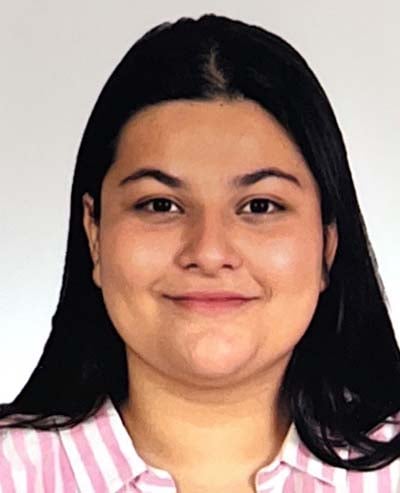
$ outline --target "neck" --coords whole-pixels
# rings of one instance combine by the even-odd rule
[[[168,379],[141,360],[132,356],[127,359],[130,378],[128,399],[120,408],[121,417],[132,439],[138,453],[146,463],[164,470],[191,474],[191,472],[213,474],[232,476],[232,470],[241,475],[245,471],[258,469],[272,461],[278,453],[290,425],[290,420],[286,407],[279,402],[279,391],[283,370],[268,371],[268,375],[259,375],[256,381],[233,385],[229,387],[204,389]]]

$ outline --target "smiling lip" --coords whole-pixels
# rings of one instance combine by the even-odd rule
[[[184,309],[207,315],[232,314],[255,298],[246,298],[235,293],[234,298],[231,292],[229,297],[225,292],[223,295],[219,293],[217,298],[214,292],[210,298],[210,292],[205,296],[203,292],[202,295],[193,296],[175,297],[167,297],[178,306]]]
[[[216,292],[194,291],[172,296],[166,296],[169,298],[182,300],[183,299],[187,300],[208,301],[217,301],[242,300],[248,300],[256,298],[254,297],[246,296],[236,292],[222,291]]]

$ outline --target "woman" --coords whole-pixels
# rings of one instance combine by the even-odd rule
[[[70,225],[62,288],[50,335],[41,358],[29,381],[13,402],[1,407],[0,476],[1,491],[134,492],[341,492],[400,491],[399,413],[400,359],[379,276],[356,195],[341,134],[326,95],[304,59],[283,39],[258,27],[212,14],[195,20],[187,18],[155,27],[132,46],[106,83],[89,120],[79,150],[72,189]]]

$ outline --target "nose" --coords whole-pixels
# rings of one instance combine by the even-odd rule
[[[232,227],[220,220],[216,214],[212,212],[206,216],[204,214],[196,223],[184,231],[183,236],[183,244],[178,256],[178,260],[180,267],[186,269],[194,266],[209,275],[214,275],[223,267],[227,267],[231,269],[236,269],[240,267],[242,263],[242,259],[238,251],[234,248],[231,231]]]

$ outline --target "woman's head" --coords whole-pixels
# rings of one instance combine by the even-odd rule
[[[90,415],[109,394],[117,403],[126,399],[128,386],[125,343],[166,371],[193,379],[244,372],[277,362],[273,358],[289,361],[282,387],[301,437],[312,451],[331,464],[344,464],[332,451],[329,434],[342,442],[365,445],[364,432],[400,407],[397,391],[399,355],[376,266],[358,203],[341,134],[327,96],[300,53],[279,37],[260,28],[219,16],[207,15],[197,20],[185,18],[155,27],[132,46],[104,86],[88,122],[79,150],[72,187],[70,225],[62,289],[48,342],[33,376],[8,410],[42,415],[63,414],[71,417],[70,425]],[[207,329],[206,316],[190,315],[162,296],[195,289],[215,290],[228,289],[259,297],[233,316],[220,317],[223,329],[216,331],[219,319],[209,320],[212,330]],[[185,192],[148,180],[117,184],[144,164],[178,176],[192,188]],[[233,176],[275,166],[299,179],[301,188],[292,180],[274,177],[242,189],[227,186]],[[173,204],[159,203],[170,219],[139,212],[133,205],[145,196],[171,198]],[[345,464],[358,468],[381,464],[396,452],[388,447],[382,456],[368,444],[366,458]],[[264,210],[264,200],[248,203],[250,198],[279,200],[287,209],[273,209],[262,219],[249,219]],[[179,338],[161,331],[171,324]],[[173,354],[177,361],[168,360],[160,347]],[[214,353],[203,350],[210,342]],[[213,362],[217,355],[222,358],[219,366]],[[159,347],[150,344],[153,334]],[[144,327],[139,339],[133,334]],[[274,339],[275,330],[285,337]],[[251,332],[245,328],[251,320]]]
[[[336,191],[325,175],[336,173],[334,166],[318,166],[310,148],[316,143],[302,139],[305,130],[321,132],[313,138],[321,143],[328,121],[329,104],[299,55],[281,39],[258,28],[214,16],[206,16],[197,21],[182,19],[173,26],[164,25],[151,31],[131,49],[109,80],[98,101],[87,128],[78,159],[87,174],[77,194],[94,199],[93,208],[86,207],[97,237],[103,232],[103,255],[98,252],[97,274],[101,264],[106,272],[102,294],[114,326],[130,349],[136,349],[156,365],[157,353],[164,356],[163,369],[176,362],[175,371],[184,379],[189,365],[207,365],[206,361],[193,361],[197,352],[206,351],[204,357],[220,361],[222,375],[229,370],[220,359],[224,350],[233,372],[237,365],[244,365],[242,377],[249,371],[245,361],[252,361],[253,369],[277,361],[286,365],[291,350],[305,331],[315,310],[321,288],[321,277],[326,278],[333,261],[337,245],[336,217],[330,207]],[[181,293],[191,290],[228,290],[259,295],[260,302],[246,311],[240,310],[240,326],[259,319],[257,308],[268,307],[263,316],[275,330],[260,329],[247,331],[247,337],[259,335],[260,340],[245,340],[243,333],[232,343],[241,348],[241,355],[207,335],[197,336],[200,326],[187,327],[193,318],[164,299],[162,293]],[[138,203],[140,189],[131,183],[121,187],[116,184],[138,168],[162,163],[164,172],[188,177],[189,184],[199,188],[180,195],[182,205],[185,196],[185,221],[156,228],[148,216],[133,210],[134,202]],[[291,194],[292,201],[271,230],[271,221],[247,223],[236,212],[249,190],[228,188],[222,183],[230,177],[274,165],[304,176],[305,188],[274,178],[257,184],[264,194],[280,187],[281,202]],[[220,220],[216,217],[213,225],[235,258],[232,265],[219,266],[211,276],[199,266],[185,266],[185,261],[196,264],[201,260],[187,257],[192,245],[201,246],[199,235],[209,242],[208,224],[210,215],[223,210],[232,215]],[[186,344],[177,330],[167,333],[161,328],[171,324],[170,317],[182,322],[191,335]],[[147,182],[141,184],[142,196],[165,190]],[[152,344],[157,319],[159,333],[157,350]],[[307,162],[306,153],[315,160],[314,171]],[[276,328],[278,321],[281,326],[290,325],[293,332]],[[118,220],[112,206],[119,199]],[[147,327],[136,336],[132,327]],[[326,142],[324,151],[327,155],[332,142]],[[177,358],[167,358],[167,347]],[[269,347],[271,361],[262,351]],[[291,313],[294,321],[281,319]],[[212,346],[216,349],[214,355],[207,349]],[[124,250],[115,248],[122,243]]]
[[[324,263],[331,267],[337,244],[336,224],[322,225],[318,186],[298,148],[274,117],[251,99],[212,99],[205,101],[180,99],[153,105],[133,116],[120,133],[113,162],[102,183],[100,222],[93,220],[93,201],[85,195],[85,226],[94,262],[93,279],[102,292],[109,316],[127,347],[133,369],[139,357],[154,369],[190,385],[218,386],[258,376],[258,380],[275,380],[282,375],[295,346],[306,330],[315,310],[319,295],[326,287]],[[228,312],[206,314],[188,309],[168,298],[183,295],[191,291],[232,291],[254,300]],[[180,187],[143,177],[143,168],[154,168],[181,181]],[[256,182],[240,185],[238,176],[254,174],[263,168],[272,173]],[[133,179],[139,172],[143,179]]]

